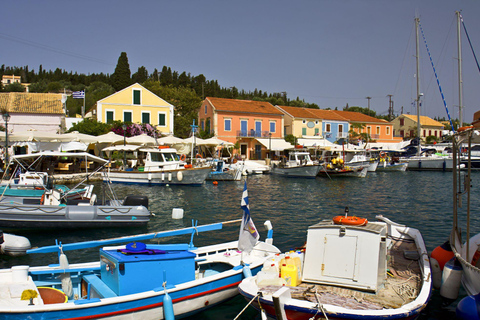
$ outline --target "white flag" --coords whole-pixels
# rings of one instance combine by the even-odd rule
[[[244,252],[248,253],[252,250],[256,243],[259,238],[259,235],[251,217],[249,209],[249,205],[248,196],[247,185],[245,181],[244,190],[242,196],[241,207],[244,211],[243,217],[240,230],[238,244],[238,249]]]

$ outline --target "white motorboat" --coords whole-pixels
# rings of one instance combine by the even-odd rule
[[[277,164],[273,164],[272,168],[271,173],[282,176],[289,177],[315,178],[320,170],[322,165],[313,162],[308,151],[299,151],[295,150],[288,153],[288,158],[284,156],[281,161]]]
[[[211,166],[193,166],[185,162],[186,158],[185,155],[178,155],[176,149],[164,146],[160,146],[155,148],[147,148],[139,146],[136,150],[138,159],[132,168],[125,168],[118,170],[108,170],[108,175],[104,176],[104,181],[116,182],[130,184],[170,185],[202,185],[212,170]]]

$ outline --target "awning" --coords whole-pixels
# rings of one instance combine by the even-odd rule
[[[287,149],[292,149],[294,146],[283,139],[269,139],[257,138],[256,140],[268,149],[272,151],[283,151]]]

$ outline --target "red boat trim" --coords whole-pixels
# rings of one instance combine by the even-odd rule
[[[162,306],[163,302],[140,307],[112,312],[87,316],[71,318],[63,318],[63,320],[77,320],[94,319],[102,317],[108,317],[136,312],[154,308]],[[171,300],[174,303],[179,302],[190,299],[195,298],[220,291],[225,290],[232,287],[240,285],[240,280],[239,282],[233,283],[222,287],[199,293]]]

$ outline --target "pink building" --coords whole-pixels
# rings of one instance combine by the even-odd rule
[[[284,122],[283,113],[268,102],[207,97],[203,102],[198,114],[200,129],[214,134],[217,138],[234,143],[239,143],[240,149],[235,151],[247,159],[261,159],[265,158],[268,151],[269,145],[264,141],[274,139],[279,139],[283,138],[283,132]]]

